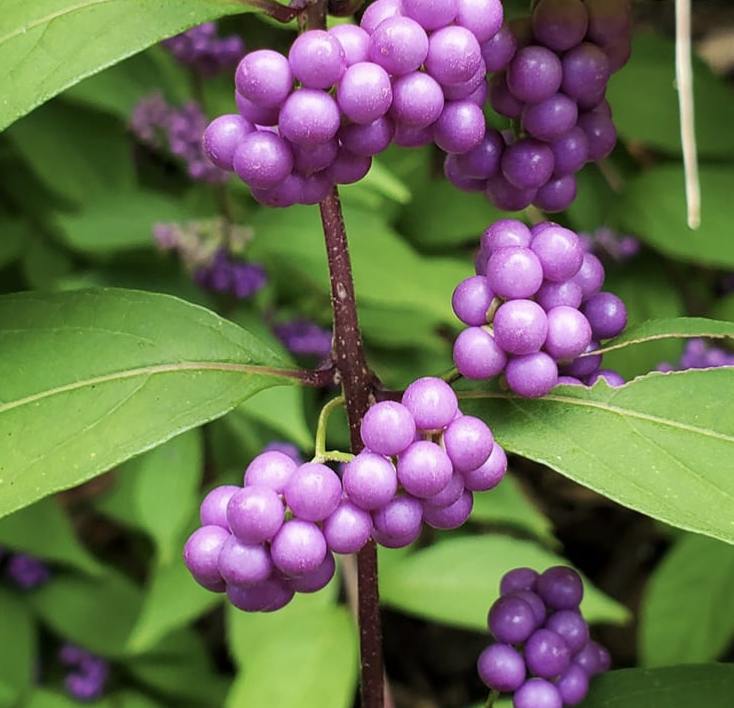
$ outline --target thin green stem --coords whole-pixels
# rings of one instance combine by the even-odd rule
[[[493,708],[494,703],[500,695],[500,692],[495,690],[491,690],[484,705],[484,708]]]
[[[326,433],[328,425],[328,420],[331,414],[336,408],[344,406],[345,400],[344,396],[341,395],[333,399],[323,406],[319,415],[315,439],[315,458],[321,458],[325,455]]]

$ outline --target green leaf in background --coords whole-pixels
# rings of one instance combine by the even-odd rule
[[[187,625],[222,602],[224,596],[206,590],[195,582],[181,559],[183,541],[178,555],[168,563],[156,562],[149,578],[140,614],[131,632],[128,642],[130,652],[136,654],[149,650],[166,634]]]
[[[482,194],[470,193],[459,191],[445,179],[427,181],[425,187],[414,193],[412,201],[401,213],[400,228],[414,243],[429,247],[453,247],[464,244],[469,244],[478,248],[481,235],[490,223],[505,215],[489,204]]]
[[[640,609],[639,648],[642,664],[648,666],[661,666],[682,663],[706,662],[716,659],[727,648],[734,634],[734,547],[716,540],[693,534],[686,534],[679,538],[649,579]]]
[[[670,257],[684,259],[692,263],[732,269],[734,265],[734,240],[729,237],[730,227],[729,213],[734,182],[734,165],[701,165],[699,172],[702,200],[701,227],[693,232],[687,226],[683,168],[679,163],[657,165],[629,181],[618,211],[622,229],[636,236],[649,245]]]
[[[28,597],[28,601],[42,620],[57,633],[68,641],[76,643],[101,656],[112,658],[126,655],[129,634],[139,613],[142,601],[142,593],[124,576],[110,571],[105,575],[94,578],[71,575],[57,575],[49,582],[37,588]]]
[[[534,568],[541,572],[551,566],[568,563],[562,558],[531,542],[498,535],[485,535],[470,537],[454,537],[408,555],[398,563],[380,571],[380,596],[382,601],[406,612],[451,625],[486,632],[486,620],[490,605],[499,594],[500,579],[507,571],[520,566]],[[588,621],[621,623],[629,618],[625,608],[596,589],[586,580],[582,609]]]
[[[225,708],[238,708],[242,706],[297,706],[301,708],[349,708],[353,705],[356,686],[358,659],[356,626],[347,609],[341,606],[330,605],[308,614],[300,614],[282,631],[257,644],[258,649],[235,679],[225,704]],[[287,667],[287,680],[284,680],[283,667]]]
[[[114,484],[109,492],[101,496],[97,502],[97,507],[123,524],[135,527],[147,533],[155,543],[160,562],[167,565],[180,558],[182,544],[186,536],[190,520],[197,515],[199,500],[199,491],[203,469],[203,447],[201,431],[196,429],[188,431],[134,459],[123,464],[115,473]]]
[[[32,672],[37,660],[37,648],[36,629],[28,604],[23,601],[19,595],[0,589],[0,636],[4,639],[0,644],[0,706],[14,706],[18,700],[32,682]]]
[[[422,257],[407,244],[384,222],[379,214],[353,208],[344,211],[358,300],[396,307],[400,306],[424,310],[445,322],[455,323],[456,319],[451,307],[451,293],[459,281],[471,274],[471,265],[467,262],[447,258]],[[250,248],[250,256],[272,266],[274,271],[286,265],[295,269],[316,287],[329,291],[326,257],[323,246],[323,234],[317,210],[309,207],[293,207],[286,210],[258,210],[250,223],[257,237]]]
[[[734,664],[698,664],[674,666],[652,669],[626,669],[609,672],[595,677],[590,683],[590,691],[583,703],[584,708],[731,708],[734,691]]]
[[[74,250],[97,256],[111,256],[120,251],[144,248],[154,250],[153,226],[157,223],[184,222],[197,216],[180,199],[152,191],[139,189],[122,191],[107,190],[100,198],[88,202],[77,212],[57,214],[55,222],[65,243]]]
[[[734,543],[734,521],[732,513],[734,498],[734,476],[729,463],[734,457],[734,408],[721,401],[721,394],[734,388],[734,367],[650,374],[613,389],[601,380],[593,387],[564,386],[541,399],[533,400],[481,392],[465,394],[474,400],[463,399],[462,410],[486,419],[499,443],[509,451],[535,460],[625,506],[672,525]]]
[[[556,546],[557,542],[553,535],[551,522],[538,510],[524,494],[517,480],[509,473],[498,486],[486,493],[474,493],[474,504],[471,515],[471,520],[496,525],[515,527],[537,537],[545,543]]]
[[[112,117],[58,101],[54,101],[16,123],[5,135],[44,185],[75,204],[93,204],[96,199],[106,197],[110,192],[130,190],[135,183],[136,179],[129,142],[124,124]]]
[[[0,519],[0,547],[24,552],[44,560],[64,564],[93,575],[99,574],[103,567],[87,550],[79,541],[66,513],[55,498],[46,498]]]
[[[286,382],[281,370],[270,369],[280,363],[275,356],[247,332],[204,309],[165,295],[124,290],[104,289],[51,294],[23,293],[0,297],[0,481],[0,516],[54,492],[78,484],[184,431],[224,414],[257,391]]]
[[[266,425],[279,433],[285,439],[295,443],[303,450],[312,450],[314,443],[314,433],[310,431],[305,418],[303,396],[303,390],[295,387],[275,387],[260,392],[230,413],[224,421],[234,429],[238,430],[238,421],[243,418],[254,420]]]
[[[32,231],[30,223],[23,219],[9,218],[5,213],[0,213],[0,267],[4,267],[21,256]]]
[[[639,34],[633,40],[631,57],[624,70],[614,74],[607,89],[607,97],[614,110],[614,121],[619,135],[623,138],[676,155],[681,151],[678,99],[675,83],[675,44],[673,39],[651,34]],[[734,135],[731,130],[734,119],[734,94],[722,78],[716,76],[704,62],[694,56],[693,95],[697,149],[700,157],[717,159],[734,156]]]
[[[209,654],[210,648],[206,643],[204,638],[193,630],[182,630],[170,634],[147,653],[128,658],[125,662],[125,670],[133,675],[136,681],[144,684],[154,690],[156,694],[166,696],[169,705],[222,706],[231,680],[215,672],[212,658]]]
[[[4,96],[0,113],[0,130],[37,106],[80,80],[137,52],[165,38],[179,33],[193,26],[227,15],[251,12],[254,8],[236,0],[168,0],[162,3],[152,3],[147,0],[34,0],[4,0],[0,22],[0,64],[3,68],[0,94]]]

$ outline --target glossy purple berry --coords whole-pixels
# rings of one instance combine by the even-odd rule
[[[548,607],[554,610],[573,610],[578,608],[583,597],[583,583],[578,573],[571,568],[564,566],[554,566],[544,571],[538,578],[536,590]]]
[[[502,692],[512,692],[519,688],[525,680],[526,674],[525,662],[521,654],[512,645],[501,643],[495,643],[487,647],[480,655],[477,661],[477,667],[480,678],[490,689]]]
[[[440,430],[446,427],[454,418],[458,409],[458,400],[453,390],[444,380],[434,377],[422,377],[411,383],[406,389],[402,398],[402,404],[409,410],[413,417],[418,430],[427,431]]]

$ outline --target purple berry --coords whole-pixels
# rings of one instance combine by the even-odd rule
[[[495,442],[490,455],[486,461],[480,466],[474,469],[462,472],[462,476],[466,489],[476,492],[487,491],[495,487],[503,479],[507,469],[507,458],[503,448]]]
[[[487,647],[480,655],[477,661],[477,667],[480,678],[490,689],[502,692],[512,692],[518,689],[525,681],[526,671],[524,660],[521,654],[509,644],[496,643]]]
[[[405,546],[417,539],[421,531],[423,512],[421,502],[416,498],[408,494],[396,497],[380,508],[372,512],[374,527],[372,537],[382,545],[387,547],[396,548]]]
[[[221,550],[226,542],[231,536],[230,532],[220,526],[208,525],[196,529],[187,540],[183,552],[184,562],[194,578],[200,585],[214,592],[223,592],[225,588],[218,566],[218,558]]]
[[[227,522],[233,534],[246,544],[256,544],[271,539],[283,524],[285,509],[283,502],[278,494],[269,487],[252,485],[244,487],[232,496],[227,506]]]
[[[504,574],[500,582],[500,591],[501,595],[508,595],[513,592],[525,590],[534,591],[539,576],[538,572],[533,569],[524,567],[520,567],[511,570]]]
[[[432,496],[442,491],[451,480],[453,469],[451,461],[445,451],[437,444],[427,440],[420,440],[413,443],[403,452],[398,456],[397,471],[399,481],[405,490],[415,497],[424,498]]]
[[[430,505],[424,505],[423,518],[426,524],[436,529],[447,530],[458,528],[463,525],[470,516],[473,506],[473,495],[471,491],[465,490],[457,500],[451,504],[444,507],[438,507]]]
[[[323,531],[326,542],[330,550],[336,553],[347,554],[358,552],[369,540],[373,527],[372,518],[369,512],[361,508],[346,498],[341,500],[338,506],[324,522]]]
[[[620,298],[610,292],[599,292],[584,303],[582,310],[589,322],[594,339],[604,339],[614,337],[623,331],[627,322],[627,313],[625,305]]]
[[[454,418],[458,409],[458,400],[452,388],[444,381],[435,377],[422,377],[411,383],[406,389],[402,398],[402,403],[411,413],[415,421],[416,429],[424,431],[436,431],[445,428]]]
[[[486,462],[493,450],[494,440],[491,431],[484,421],[469,415],[463,415],[450,423],[443,434],[443,444],[454,468],[461,472],[475,469]]]
[[[334,576],[336,567],[333,553],[327,552],[321,564],[315,569],[296,578],[291,578],[288,583],[294,591],[304,593],[311,593],[319,591],[327,585]]]
[[[425,60],[426,71],[442,85],[454,85],[471,79],[481,67],[483,62],[480,46],[475,36],[466,28],[456,25],[442,27],[432,33],[429,39],[428,50]]]
[[[507,360],[506,353],[497,343],[492,334],[482,327],[469,327],[461,332],[455,340],[453,351],[453,360],[460,373],[468,379],[477,380],[489,379],[497,375],[504,369]]]
[[[251,187],[259,189],[270,189],[275,187],[287,177],[293,168],[293,156],[285,141],[277,135],[262,130],[258,130],[245,135],[238,143],[233,156],[233,167],[238,176]]]
[[[589,678],[581,667],[573,661],[557,680],[556,686],[563,700],[564,706],[575,706],[582,702],[588,693],[589,683]]]
[[[370,60],[381,67],[388,73],[396,76],[400,76],[417,71],[426,59],[428,53],[429,41],[425,31],[418,23],[408,17],[395,16],[387,19],[380,23],[372,33],[370,38],[369,49]]]
[[[515,693],[513,699],[513,708],[562,708],[563,704],[563,700],[560,693],[554,684],[542,678],[531,678],[524,683]]]
[[[511,246],[495,250],[490,256],[487,263],[487,279],[490,287],[498,296],[506,298],[528,298],[534,295],[540,287],[543,281],[543,272],[541,263],[535,253],[528,248],[517,246]]]
[[[340,125],[340,112],[336,102],[328,93],[317,89],[302,88],[292,93],[285,101],[281,107],[279,114],[279,129],[282,135],[292,142],[307,145],[327,142],[335,136]]]
[[[391,461],[382,456],[364,449],[345,466],[343,477],[344,490],[351,501],[361,508],[367,510],[373,510],[382,507],[393,498],[397,489],[397,473]]]
[[[544,678],[553,678],[565,671],[570,662],[571,655],[567,645],[561,636],[552,630],[542,628],[537,630],[527,639],[524,649],[524,658],[529,671],[535,675]]]
[[[255,585],[268,579],[273,571],[273,565],[268,548],[263,544],[246,545],[233,535],[228,538],[220,552],[218,559],[218,566],[221,576],[228,584],[242,587]]]
[[[293,89],[293,75],[287,59],[277,52],[266,49],[251,52],[245,55],[236,69],[235,80],[237,91],[244,98],[262,108],[274,108],[280,106]]]
[[[514,96],[522,102],[535,103],[550,97],[559,91],[563,75],[562,63],[556,54],[549,49],[537,45],[524,47],[516,52],[507,69],[507,85]]]
[[[457,317],[467,325],[480,326],[487,324],[487,312],[494,297],[485,276],[472,276],[460,282],[456,287],[452,296],[452,307]]]
[[[556,384],[558,373],[556,362],[545,352],[537,352],[512,358],[506,366],[505,373],[508,385],[513,392],[521,396],[529,398],[538,398],[549,392]]]
[[[404,14],[418,22],[425,30],[437,30],[451,23],[454,19],[458,10],[458,0],[402,0],[401,7]]]
[[[548,325],[546,313],[538,304],[531,300],[523,299],[514,299],[506,302],[499,307],[494,317],[494,336],[499,346],[505,351],[511,354],[524,355],[539,351],[545,341],[548,330]]]
[[[288,576],[300,576],[313,571],[321,564],[327,554],[327,545],[321,529],[314,523],[309,521],[294,518],[285,522],[273,539],[271,545],[271,554],[274,565]]]
[[[389,74],[383,68],[371,62],[362,62],[353,65],[346,70],[339,83],[337,90],[337,104],[346,117],[358,124],[369,124],[385,115],[392,104],[392,87]]]
[[[592,331],[587,318],[578,310],[572,307],[564,306],[557,306],[547,312],[547,321],[548,325],[547,334],[543,347],[555,360],[568,360],[573,359],[583,353],[591,341]]]
[[[294,76],[301,82],[304,87],[316,89],[327,89],[339,81],[346,68],[346,55],[340,42],[331,34],[323,30],[315,29],[303,33],[296,38],[291,47],[288,58],[289,65]]]
[[[537,580],[536,590],[548,607],[554,610],[573,610],[579,608],[583,595],[583,583],[578,573],[571,568],[564,566],[553,566],[542,573]]]
[[[361,438],[367,448],[380,455],[393,456],[405,450],[415,440],[416,424],[411,411],[403,404],[393,401],[383,401],[377,403],[369,408],[362,421],[360,431]]]
[[[536,623],[533,611],[529,604],[520,598],[509,596],[502,596],[491,607],[488,616],[488,624],[490,632],[499,642],[514,644],[523,642],[533,633]]]
[[[222,485],[211,490],[205,497],[200,506],[200,519],[203,526],[210,525],[215,525],[220,526],[229,531],[226,515],[227,506],[232,496],[242,488],[235,485]]]
[[[341,498],[342,488],[340,479],[332,469],[322,463],[310,462],[302,465],[293,472],[285,488],[284,494],[286,502],[295,517],[308,521],[322,521],[336,509]]]
[[[589,630],[588,625],[579,612],[574,610],[560,610],[553,613],[546,622],[545,627],[559,634],[565,641],[572,655],[577,653],[582,650],[589,640]]]

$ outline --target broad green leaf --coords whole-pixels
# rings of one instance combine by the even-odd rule
[[[716,659],[727,647],[734,635],[734,547],[700,535],[686,534],[679,539],[650,577],[640,609],[639,644],[641,663],[647,666],[661,666],[682,663],[704,662]]]
[[[541,572],[551,566],[568,563],[560,557],[531,542],[500,535],[485,535],[470,537],[457,537],[442,541],[410,555],[380,574],[380,595],[382,601],[399,609],[434,621],[486,632],[486,620],[489,607],[498,595],[500,579],[510,569],[521,566],[534,568]],[[597,590],[587,581],[582,609],[589,622],[623,622],[629,617],[626,609]]]
[[[136,654],[149,650],[166,634],[188,624],[221,602],[224,596],[206,590],[194,581],[179,555],[166,564],[156,561],[149,580],[140,614],[131,632],[128,642],[130,652]]]
[[[424,188],[417,191],[408,207],[401,212],[400,229],[416,244],[429,247],[454,247],[466,244],[478,248],[481,235],[490,223],[505,215],[489,204],[482,194],[468,193],[458,190],[445,179],[435,179],[427,182]]]
[[[173,104],[182,105],[189,97],[190,91],[185,67],[175,61],[167,50],[159,47],[131,57],[83,80],[65,91],[62,99],[107,112],[118,117],[127,123],[136,104],[144,97],[156,92],[162,92]],[[230,100],[234,99],[230,91]]]
[[[552,523],[531,502],[525,495],[514,476],[508,473],[498,486],[486,493],[475,493],[471,520],[497,525],[518,528],[531,534],[548,544],[558,544],[552,533]]]
[[[136,179],[126,128],[122,122],[107,115],[58,101],[54,101],[16,123],[5,134],[39,179],[49,189],[78,205],[91,203],[111,192],[131,189]],[[2,56],[2,46],[0,42],[0,56]]]
[[[169,704],[180,705],[222,706],[230,681],[214,671],[211,650],[203,636],[192,629],[188,629],[169,634],[148,652],[129,658],[125,661],[125,670],[131,674],[135,680],[148,686],[158,695],[165,696]]]
[[[625,669],[609,672],[593,678],[589,694],[583,703],[583,708],[690,708],[694,706],[702,708],[731,708],[734,691],[734,664],[696,664],[674,666],[652,669]]]
[[[701,317],[680,317],[674,318],[651,320],[626,328],[624,332],[604,345],[600,351],[607,352],[633,345],[662,339],[677,338],[734,338],[734,323],[709,319]]]
[[[246,706],[298,706],[302,708],[349,708],[353,705],[357,674],[357,631],[347,608],[333,605],[307,615],[302,614],[277,635],[273,635],[258,645],[259,649],[235,679],[225,704],[227,708]],[[288,680],[284,680],[283,668],[287,666]]]
[[[31,683],[33,667],[37,660],[37,651],[36,628],[28,604],[24,602],[19,595],[0,589],[0,635],[4,639],[0,644],[0,706],[13,706]]]
[[[109,257],[117,252],[143,248],[154,251],[153,227],[156,223],[183,222],[195,217],[195,213],[188,209],[179,199],[156,192],[144,190],[110,191],[93,201],[88,201],[81,210],[71,213],[61,213],[56,216],[55,222],[65,243],[72,249],[93,255]]]
[[[631,57],[628,64],[611,78],[607,91],[607,97],[614,110],[614,122],[621,137],[673,154],[680,154],[681,148],[678,97],[675,84],[675,44],[673,39],[651,34],[640,34],[634,38]],[[734,156],[734,137],[730,128],[734,121],[734,94],[722,78],[717,77],[703,61],[694,56],[693,97],[695,112],[696,142],[700,157],[719,159],[723,156]]]
[[[263,646],[270,641],[280,641],[278,638],[291,634],[291,627],[300,626],[310,616],[325,616],[333,608],[339,583],[332,581],[324,589],[313,594],[296,594],[293,600],[282,609],[272,613],[251,613],[243,612],[226,602],[226,626],[227,644],[232,657],[237,665],[247,670],[256,659]]]
[[[127,653],[128,638],[142,604],[142,593],[124,576],[110,571],[105,575],[94,578],[71,575],[56,576],[53,580],[37,588],[29,597],[29,601],[41,619],[57,633],[69,641],[77,643],[95,653],[107,657],[120,657]]]
[[[78,540],[74,530],[65,512],[55,498],[46,498],[0,519],[0,546],[10,549],[27,553],[42,559],[68,565],[82,571],[95,575],[100,573],[103,567]]]
[[[165,295],[122,290],[104,289],[51,294],[24,293],[0,297],[0,458],[0,516],[53,492],[76,485],[184,431],[222,415],[257,391],[286,381],[274,355],[247,332],[204,309]]]
[[[284,439],[294,442],[303,450],[309,450],[313,448],[315,431],[311,433],[305,418],[303,396],[303,389],[292,387],[278,387],[265,390],[257,394],[233,411],[224,421],[236,429],[238,419],[243,418],[253,419],[268,426],[282,435]]]
[[[730,223],[728,216],[734,180],[734,165],[701,165],[699,173],[702,198],[701,227],[693,232],[687,226],[683,168],[680,164],[662,164],[646,171],[627,183],[625,195],[618,209],[622,228],[666,255],[698,264],[729,268],[734,267],[734,241],[729,237]]]
[[[563,386],[541,399],[530,400],[498,393],[473,392],[462,402],[462,410],[488,420],[499,443],[508,450],[541,463],[625,506],[672,525],[734,543],[734,521],[732,517],[734,481],[728,461],[734,457],[734,408],[722,404],[721,393],[734,387],[734,368],[724,368],[648,374],[618,388],[608,387],[602,379],[593,387]]]
[[[344,211],[357,296],[360,301],[425,310],[445,322],[456,323],[450,303],[451,293],[459,281],[471,274],[470,263],[447,258],[421,257],[392,230],[377,214],[353,208]],[[272,265],[274,270],[285,264],[295,270],[315,287],[328,291],[329,285],[322,229],[317,210],[309,207],[293,207],[286,210],[258,210],[250,222],[257,236],[250,249],[251,257]]]
[[[169,0],[163,3],[151,3],[146,0],[58,0],[4,0],[0,24],[0,65],[3,69],[0,93],[4,96],[0,113],[0,130],[37,106],[82,79],[159,41],[196,25],[228,15],[253,11],[252,7],[236,0]]]
[[[15,218],[9,218],[4,213],[0,213],[0,267],[4,267],[8,264],[11,263],[21,255],[30,237],[32,227],[27,221]]]
[[[67,694],[38,687],[34,689],[27,702],[23,704],[23,708],[78,708],[78,702]],[[102,703],[95,703],[95,707],[106,708],[107,700]]]
[[[167,565],[180,560],[182,543],[185,539],[190,519],[197,515],[199,500],[199,491],[203,469],[203,448],[200,430],[191,430],[123,464],[116,472],[111,490],[99,499],[97,506],[124,524],[139,528],[148,534],[155,543],[161,564]]]

